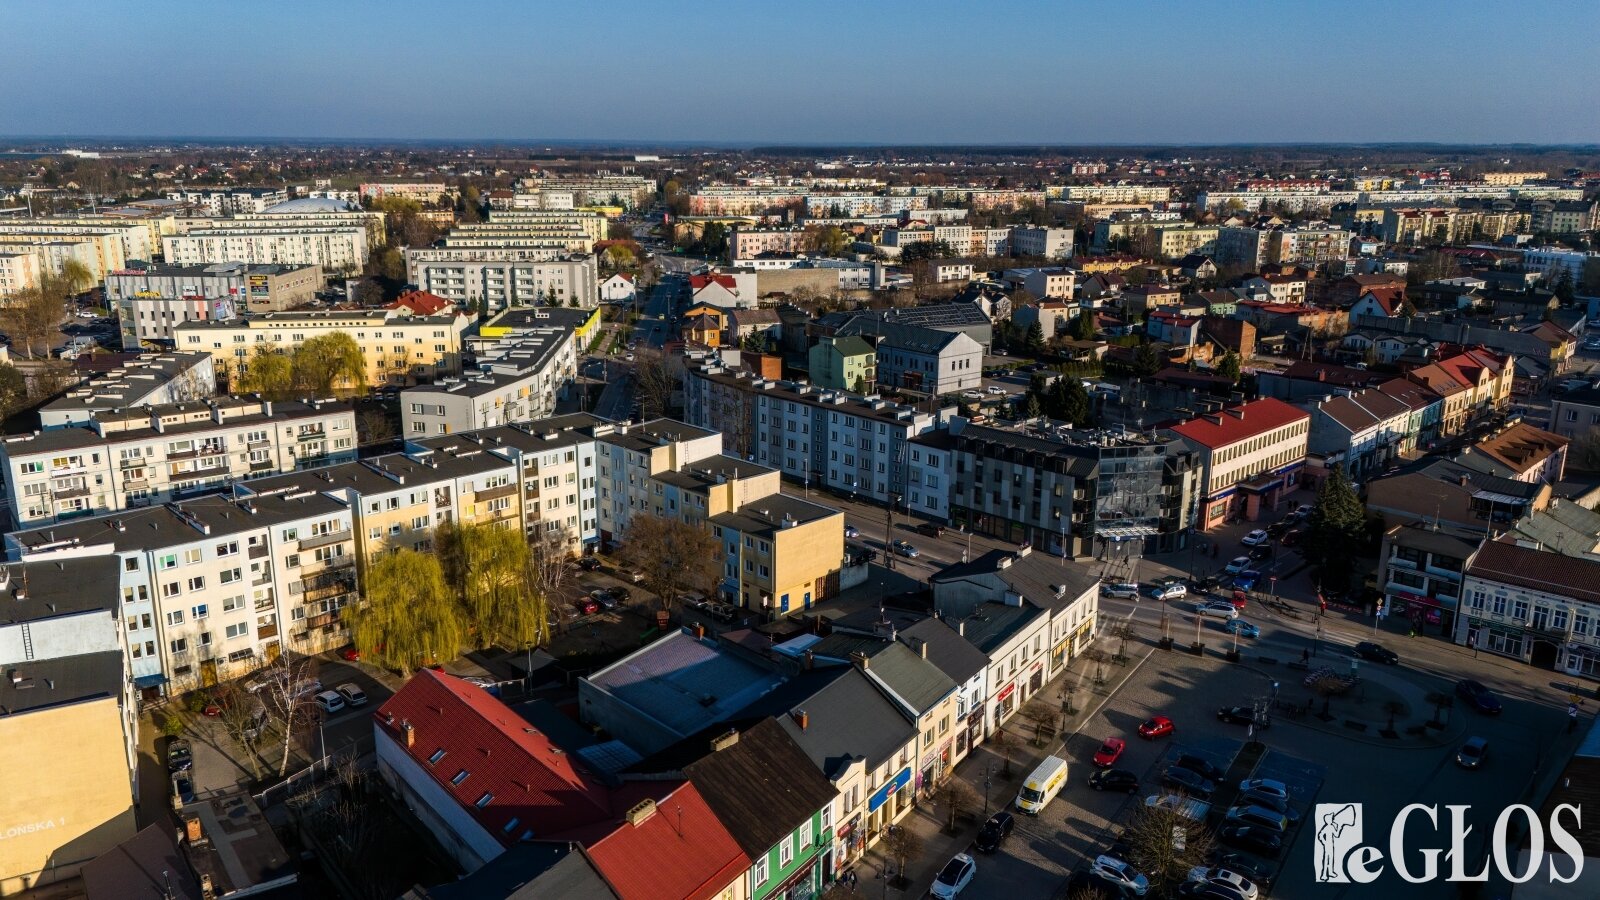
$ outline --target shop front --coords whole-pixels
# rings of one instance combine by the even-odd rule
[[[1003,722],[1014,712],[1017,705],[1016,690],[1016,684],[1014,681],[1007,684],[996,694],[993,719],[994,728],[998,729]]]
[[[1391,588],[1386,593],[1386,604],[1391,613],[1409,619],[1418,633],[1430,633],[1448,636],[1454,634],[1455,602]]]
[[[1045,676],[1043,659],[1034,663],[1028,682],[1028,694],[1031,695],[1037,694],[1043,687]]]
[[[947,740],[939,747],[928,751],[921,759],[917,774],[916,787],[918,791],[931,790],[934,785],[941,781],[950,768],[952,761],[953,740]]]
[[[1053,671],[1063,669],[1070,660],[1072,645],[1072,635],[1069,634],[1056,643],[1052,649],[1050,659],[1051,668]]]
[[[965,725],[958,737],[958,755],[970,750],[982,742],[984,738],[984,707],[980,702],[966,718]]]
[[[904,789],[912,783],[912,768],[908,765],[889,779],[870,796],[868,801],[869,829],[873,836],[882,832],[887,825],[894,821],[909,804],[908,793]]]
[[[861,857],[866,847],[866,831],[863,825],[863,814],[858,812],[843,825],[835,831],[834,851],[832,855],[834,862],[833,870],[835,877]]]
[[[809,863],[796,870],[780,885],[766,894],[767,900],[809,900],[820,895],[822,869],[817,858],[813,858]]]

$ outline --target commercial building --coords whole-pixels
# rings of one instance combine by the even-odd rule
[[[1408,404],[1379,389],[1374,388],[1322,398],[1310,403],[1311,423],[1307,449],[1324,457],[1325,465],[1340,464],[1351,478],[1362,480],[1370,470],[1383,468],[1398,459],[1407,435],[1412,434],[1413,410]]]
[[[949,522],[1004,540],[1075,558],[1103,554],[1108,544],[1135,541],[1152,554],[1186,547],[1187,531],[1193,524],[1201,474],[1196,455],[1180,442],[1131,432],[1077,431],[1068,426],[1003,429],[955,420],[949,426],[949,463],[943,463]],[[930,435],[913,442],[920,452],[936,436]],[[937,490],[937,485],[923,484],[924,491]]]
[[[451,248],[411,249],[406,252],[408,280],[422,289],[462,304],[485,304],[492,309],[542,304],[591,308],[599,303],[595,258],[588,254],[570,254],[556,247],[528,248],[493,246],[477,248]]]
[[[167,353],[163,354],[142,354],[115,368],[98,373],[85,382],[70,388],[60,397],[45,404],[40,410],[41,425],[45,430],[89,423],[98,414],[206,399],[216,394],[216,380],[213,361],[207,353]]]
[[[743,887],[752,862],[691,782],[680,775],[626,781],[604,780],[582,759],[527,723],[498,699],[465,680],[424,670],[379,708],[373,719],[378,775],[460,869],[471,875],[497,860],[543,850],[598,881],[582,895],[644,900],[670,897],[688,900],[733,900],[746,896]],[[507,877],[521,887],[550,867],[547,858]],[[550,886],[550,896],[571,895],[572,881]]]
[[[1194,527],[1207,531],[1224,523],[1230,514],[1256,520],[1279,504],[1298,484],[1308,448],[1310,414],[1274,398],[1264,398],[1206,413],[1165,429],[1195,450],[1201,473],[1199,515]]]
[[[492,356],[479,359],[477,369],[457,377],[449,376],[404,390],[401,395],[402,431],[406,436],[447,434],[548,417],[554,413],[556,404],[576,378],[576,352],[574,328],[553,323],[545,327],[516,328],[511,336],[501,339]]]
[[[77,559],[0,563],[0,592],[4,592],[0,629],[0,766],[6,774],[0,801],[0,895],[9,896],[75,878],[84,865],[135,834],[138,706],[133,699],[121,637],[122,615],[117,606],[118,559],[103,551]]]
[[[200,266],[153,266],[143,269],[127,269],[110,272],[105,280],[106,302],[117,315],[123,348],[132,349],[157,342],[169,345],[175,340],[175,327],[183,322],[233,318],[237,315],[289,310],[312,300],[325,283],[321,266],[248,265],[243,263],[220,263]]]
[[[207,352],[212,355],[220,376],[232,381],[247,371],[252,357],[261,352],[292,353],[306,339],[336,333],[348,334],[364,354],[367,368],[365,379],[368,386],[415,384],[420,380],[461,373],[462,332],[471,323],[465,316],[412,316],[404,309],[271,312],[255,317],[183,323],[175,329],[178,350],[185,352]]]
[[[164,259],[169,265],[194,266],[237,261],[249,264],[316,265],[329,272],[350,273],[358,271],[366,265],[370,254],[367,228],[351,225],[290,226],[266,216],[259,220],[236,219],[162,238]]]
[[[355,459],[357,445],[354,414],[348,405],[328,402],[274,402],[251,398],[227,397],[151,406],[96,410],[87,422],[0,440],[0,470],[6,473],[5,492],[15,525],[23,528],[75,517],[145,507],[187,495],[218,489],[254,477]]]
[[[1487,541],[1467,560],[1462,590],[1462,614],[1455,619],[1455,643],[1588,679],[1600,677],[1600,574],[1600,563],[1501,538]]]
[[[803,384],[754,378],[746,373],[732,371],[714,361],[693,361],[685,368],[685,416],[691,424],[720,433],[729,454],[776,468],[786,477],[879,502],[898,501],[906,493],[908,442],[955,414],[952,406],[931,414],[872,395],[862,396]]]

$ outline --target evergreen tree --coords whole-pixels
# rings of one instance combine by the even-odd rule
[[[1239,356],[1234,352],[1229,350],[1216,365],[1216,374],[1227,378],[1234,383],[1239,382],[1241,375],[1241,364]]]
[[[1348,586],[1355,562],[1366,539],[1365,511],[1363,504],[1341,466],[1337,466],[1320,487],[1307,524],[1307,530],[1303,544],[1305,557],[1316,569],[1319,582],[1325,589],[1341,590]]]
[[[1074,320],[1072,326],[1072,335],[1074,339],[1082,341],[1092,340],[1096,330],[1092,311],[1088,309],[1082,309]]]
[[[1162,361],[1152,344],[1146,343],[1140,346],[1136,352],[1133,363],[1133,371],[1136,376],[1143,377],[1153,376],[1162,369]]]
[[[1029,354],[1036,356],[1044,350],[1044,336],[1041,323],[1036,320],[1029,327],[1026,336],[1026,347]]]

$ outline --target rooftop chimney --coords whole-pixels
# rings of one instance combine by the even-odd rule
[[[650,819],[657,811],[655,800],[647,798],[630,808],[625,815],[626,820],[631,826],[638,827]]]
[[[408,721],[402,721],[402,729],[406,747],[411,749],[415,744],[415,730],[413,725]]]
[[[808,714],[805,710],[801,709],[793,711],[792,717],[795,722],[803,732],[807,729],[809,722],[809,718]]]
[[[194,844],[202,840],[203,833],[201,820],[198,817],[193,816],[184,818],[185,838],[190,844]]]
[[[726,749],[735,745],[739,742],[739,734],[737,730],[731,728],[726,732],[713,738],[711,742],[711,748],[713,752],[717,752]]]

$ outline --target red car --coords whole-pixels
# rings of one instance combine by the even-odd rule
[[[1237,609],[1243,611],[1247,605],[1247,596],[1245,592],[1240,590],[1233,590],[1230,600],[1233,606]]]
[[[1154,716],[1140,725],[1137,732],[1146,739],[1152,739],[1170,734],[1174,731],[1174,724],[1171,719],[1165,716]]]
[[[585,597],[579,599],[574,603],[583,615],[592,615],[600,611],[600,604],[592,598]]]
[[[1125,749],[1125,740],[1115,737],[1108,737],[1093,757],[1093,764],[1101,768],[1112,766],[1120,757]]]
[[[341,652],[342,658],[347,661],[358,661],[362,658],[359,651],[353,644],[344,648]]]

